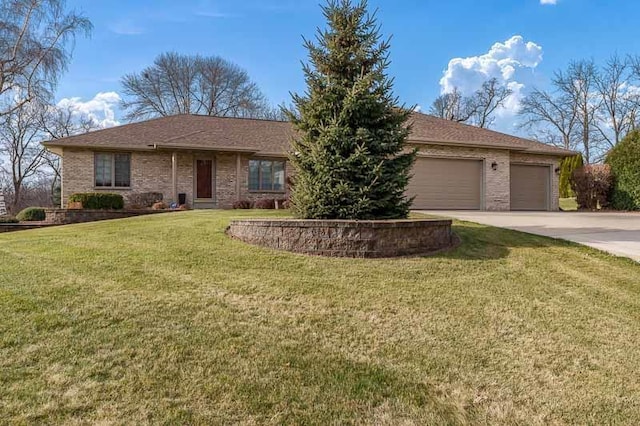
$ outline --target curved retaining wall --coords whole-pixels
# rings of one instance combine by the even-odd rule
[[[265,247],[305,254],[336,257],[378,258],[428,254],[453,247],[457,240],[451,229],[452,220],[407,220],[373,221],[323,220],[267,219],[233,220],[227,230],[227,235],[248,243]]]

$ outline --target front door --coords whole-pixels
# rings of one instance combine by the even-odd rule
[[[196,199],[213,199],[213,160],[196,160]]]

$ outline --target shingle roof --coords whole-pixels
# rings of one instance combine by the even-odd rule
[[[555,155],[576,155],[574,151],[570,151],[543,143],[498,132],[448,120],[424,114],[415,113],[410,116],[413,126],[410,139],[415,142],[432,143],[444,143],[448,145],[482,146],[512,150]]]
[[[140,150],[167,149],[182,149],[250,152],[266,154],[287,153],[294,131],[289,123],[276,121],[253,119],[227,118],[193,115],[174,115],[120,126],[56,140],[44,143],[48,147],[67,147]],[[575,153],[538,142],[468,125],[458,123],[414,112],[411,117],[412,129],[410,141],[417,144],[440,144],[494,148],[552,155],[565,156]]]

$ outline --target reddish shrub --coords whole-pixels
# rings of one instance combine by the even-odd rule
[[[178,207],[178,210],[182,211],[186,211],[190,210],[190,207],[188,205],[184,204],[183,204]]]
[[[571,177],[571,186],[576,195],[578,205],[580,209],[595,210],[599,208],[606,208],[609,203],[609,198],[613,184],[613,177],[610,166],[606,165],[587,165],[574,171]]]
[[[169,207],[163,202],[157,202],[152,205],[152,209],[155,210],[165,210]]]
[[[163,194],[159,192],[148,192],[144,193],[132,193],[127,196],[126,203],[130,209],[141,209],[148,208],[152,207],[155,203],[163,201]]]
[[[232,206],[233,209],[252,209],[253,207],[253,202],[249,200],[238,200],[240,201],[235,201]]]
[[[275,209],[275,200],[273,199],[259,199],[261,200],[257,200],[254,204],[254,208],[257,209]]]

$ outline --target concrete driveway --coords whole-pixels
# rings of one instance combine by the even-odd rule
[[[460,211],[420,211],[429,215],[444,216],[466,221],[504,228],[571,241],[593,247],[619,256],[628,257],[640,262],[640,213],[593,213],[571,212],[482,212]]]

